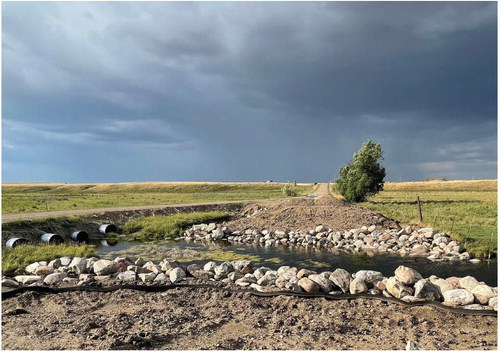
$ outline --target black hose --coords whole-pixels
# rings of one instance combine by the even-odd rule
[[[437,302],[431,301],[407,302],[398,299],[394,297],[389,297],[377,295],[361,294],[349,294],[333,295],[325,293],[312,293],[285,291],[263,292],[247,289],[230,289],[208,284],[170,284],[172,285],[158,286],[124,285],[117,285],[104,287],[88,286],[64,287],[55,288],[40,286],[31,286],[23,287],[4,292],[2,292],[2,300],[14,297],[25,292],[35,292],[49,294],[54,294],[68,292],[113,292],[121,289],[142,291],[147,292],[163,292],[177,288],[207,288],[239,293],[249,293],[255,296],[264,297],[289,296],[304,298],[324,298],[330,300],[346,300],[364,298],[396,303],[411,307],[418,306],[430,306],[457,314],[481,316],[492,316],[497,317],[497,312],[493,310],[475,310],[445,306]]]

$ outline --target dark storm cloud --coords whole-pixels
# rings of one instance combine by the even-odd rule
[[[496,3],[426,2],[188,3],[116,3],[29,3],[3,3],[3,176],[5,181],[26,181],[229,180],[285,180],[324,181],[334,178],[339,168],[367,138],[381,143],[385,151],[385,164],[390,179],[420,179],[428,177],[471,178],[496,178]],[[85,164],[85,173],[77,169]]]

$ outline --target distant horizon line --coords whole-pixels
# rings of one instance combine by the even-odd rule
[[[2,182],[2,185],[15,184],[21,185],[22,184],[58,184],[65,185],[63,184],[76,185],[101,184],[110,184],[153,183],[289,183],[296,182],[297,184],[318,183],[334,183],[334,181],[315,182],[311,181],[310,182],[304,181],[281,181],[267,180],[265,181],[132,181],[110,182],[68,182],[46,181],[14,181]],[[420,182],[445,182],[468,181],[487,181],[498,180],[498,178],[470,179],[453,179],[433,178],[429,178],[425,180],[414,180],[386,181],[383,183],[397,183]]]

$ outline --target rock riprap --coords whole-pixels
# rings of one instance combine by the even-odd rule
[[[296,230],[292,231],[247,229],[234,231],[225,226],[212,223],[193,225],[184,232],[183,237],[186,241],[208,241],[225,240],[238,243],[258,243],[265,246],[287,245],[292,246],[308,246],[328,248],[352,252],[370,252],[391,253],[403,256],[412,256],[425,257],[431,260],[438,261],[447,260],[454,261],[471,260],[477,263],[478,259],[471,259],[471,255],[446,233],[438,232],[431,228],[414,229],[410,226],[400,230],[392,229],[382,229],[374,225],[366,226],[342,232],[332,230],[321,225],[309,230]]]
[[[113,261],[96,258],[61,260],[57,268],[49,267],[46,262],[39,262],[28,265],[25,270],[26,274],[12,277],[2,277],[2,286],[6,288],[16,288],[24,285],[35,286],[67,287],[76,286],[110,286],[122,284],[155,285],[168,285],[185,282],[208,283],[216,283],[230,287],[241,287],[261,291],[286,291],[316,293],[320,292],[334,295],[367,293],[373,295],[383,295],[397,298],[407,302],[426,301],[437,301],[449,306],[471,309],[497,309],[497,301],[498,291],[497,287],[491,287],[469,276],[464,278],[454,277],[443,279],[433,275],[429,278],[424,278],[415,269],[399,265],[392,277],[384,277],[381,272],[370,270],[361,270],[353,274],[339,267],[333,271],[317,272],[303,268],[281,266],[276,270],[266,267],[255,267],[251,261],[245,260],[229,261],[218,263],[212,261],[202,264],[185,265],[175,260],[164,260],[158,263],[139,259],[134,262],[128,258],[120,257]],[[40,275],[32,275],[35,271]],[[136,265],[124,266],[131,263]],[[83,262],[87,263],[84,269]]]

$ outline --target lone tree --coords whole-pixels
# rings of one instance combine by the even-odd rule
[[[369,140],[363,144],[360,150],[354,154],[352,162],[347,165],[340,168],[339,177],[336,181],[337,190],[350,202],[360,202],[366,200],[366,197],[376,194],[383,189],[385,173],[385,168],[378,163],[378,159],[383,159],[383,152],[380,145]]]

